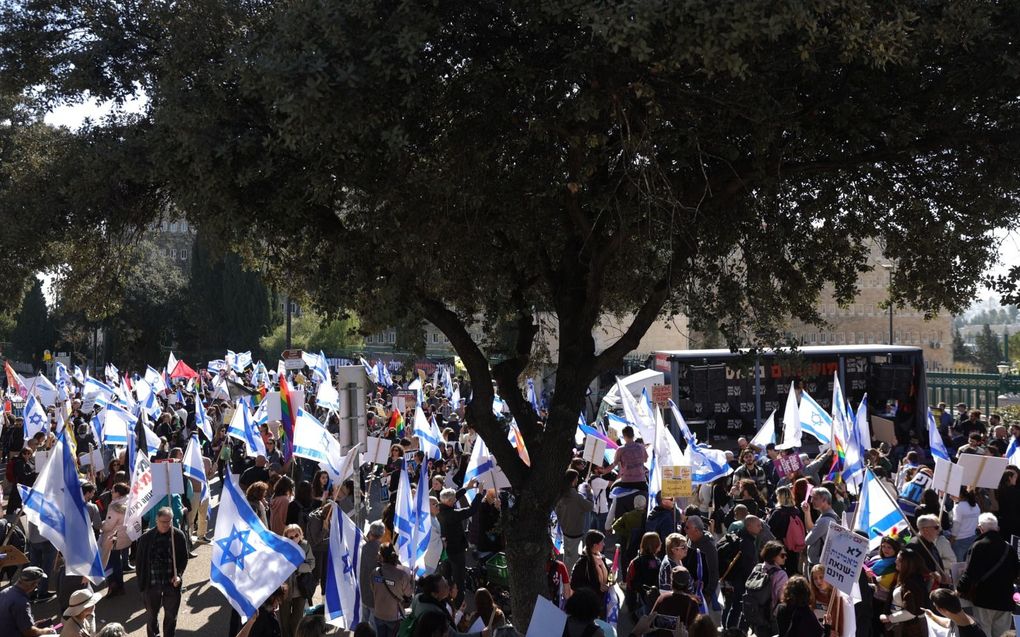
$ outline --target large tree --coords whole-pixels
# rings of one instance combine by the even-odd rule
[[[19,357],[22,361],[30,363],[37,368],[42,366],[44,350],[51,348],[55,345],[55,333],[44,295],[42,281],[37,278],[24,298],[11,335],[11,340],[15,355]]]
[[[137,5],[24,1],[9,3],[0,48],[13,78],[43,97],[77,95],[84,87],[101,97],[122,98],[141,88],[149,107],[137,121],[109,123],[140,136],[150,151],[129,174],[143,185],[152,184],[192,220],[238,246],[248,259],[262,259],[321,308],[351,307],[369,325],[415,325],[427,318],[448,336],[471,376],[475,395],[468,414],[513,484],[514,498],[504,517],[516,614],[528,617],[548,550],[547,522],[573,443],[573,432],[589,381],[617,365],[659,315],[685,311],[696,329],[715,326],[730,344],[772,344],[780,318],[818,319],[813,305],[822,286],[832,281],[840,302],[851,300],[872,238],[896,261],[894,299],[929,312],[962,310],[989,261],[993,229],[1017,225],[1017,194],[1020,4],[987,2],[701,2],[589,1],[454,3],[188,0]],[[546,423],[539,422],[517,385],[530,360],[543,315],[558,334],[557,370]],[[533,451],[531,467],[520,461],[490,409],[495,383]],[[591,329],[606,312],[632,312],[635,320],[615,344],[596,352]],[[480,320],[486,338],[475,340],[467,327]],[[953,236],[951,252],[930,239]]]

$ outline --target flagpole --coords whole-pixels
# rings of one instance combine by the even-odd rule
[[[171,520],[170,539],[172,558],[172,562],[173,576],[176,577],[177,562],[176,559],[176,546],[175,539],[173,534],[174,518],[172,507],[172,499],[170,489],[171,485],[170,483],[169,468],[170,464],[169,461],[166,465],[165,477],[168,503],[171,503]],[[190,535],[190,528],[187,533]]]

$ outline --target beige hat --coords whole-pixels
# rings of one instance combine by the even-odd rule
[[[80,589],[72,593],[69,602],[69,607],[63,613],[63,617],[74,617],[81,613],[86,609],[94,606],[104,597],[104,593],[91,591],[90,589]]]

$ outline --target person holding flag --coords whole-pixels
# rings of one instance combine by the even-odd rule
[[[164,611],[162,637],[174,637],[181,600],[182,578],[188,562],[187,543],[183,531],[173,526],[173,512],[168,506],[157,510],[155,526],[144,533],[138,540],[136,558],[136,579],[142,594],[147,617],[146,626],[147,637],[160,637],[158,617],[160,609]]]

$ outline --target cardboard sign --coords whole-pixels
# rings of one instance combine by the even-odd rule
[[[390,450],[392,443],[387,439],[369,436],[367,439],[367,451],[364,455],[364,462],[385,465],[389,462]]]
[[[285,370],[299,370],[304,368],[305,364],[302,350],[286,350],[281,353],[284,364]]]
[[[666,466],[661,468],[661,492],[663,497],[678,498],[687,498],[693,496],[692,467],[680,465],[674,466]]]
[[[79,457],[79,465],[83,467],[87,466],[92,467],[94,472],[105,472],[106,468],[103,456],[100,449],[95,449]]]
[[[671,385],[655,384],[652,387],[651,401],[655,404],[662,407],[666,407],[672,396],[672,390]]]
[[[871,416],[871,423],[874,440],[875,439],[889,444],[894,447],[897,443],[895,432],[895,425],[893,421],[879,416]]]
[[[963,453],[959,458],[957,463],[962,469],[962,485],[967,487],[990,488],[997,488],[1000,480],[1008,464],[1008,458]]]
[[[282,420],[280,396],[278,391],[268,392],[263,400],[268,401],[266,406],[268,421],[278,421]],[[291,388],[290,393],[292,402],[296,409],[303,409],[305,405],[305,394],[303,390]],[[229,420],[224,419],[224,422],[229,422]]]
[[[856,534],[832,522],[829,526],[820,562],[825,568],[824,580],[848,596],[851,595],[854,586],[858,581],[861,569],[868,551],[869,540]]]
[[[790,455],[781,455],[773,461],[773,463],[779,476],[782,477],[789,475],[796,471],[797,472],[802,471],[803,467],[801,460],[798,454],[792,454]]]
[[[935,467],[934,476],[932,480],[931,488],[937,491],[954,496],[958,496],[961,489],[963,474],[963,468],[959,465],[939,458],[935,458]]]
[[[557,636],[563,634],[567,619],[567,615],[544,596],[538,595],[526,637],[542,637]]]
[[[48,462],[53,454],[53,451],[40,449],[34,453],[34,459],[35,469],[37,473],[41,472]]]
[[[604,462],[605,456],[606,445],[605,441],[589,434],[585,438],[584,448],[582,454],[582,458],[592,464],[601,467]]]
[[[152,497],[157,502],[168,495],[178,494],[183,497],[185,490],[183,475],[183,464],[179,462],[156,462],[151,464],[152,482]]]

